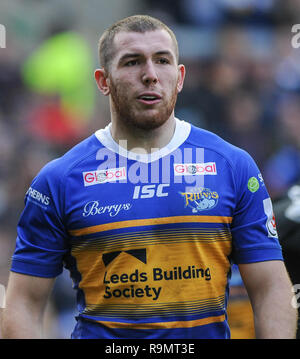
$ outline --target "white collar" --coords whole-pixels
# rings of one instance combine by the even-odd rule
[[[104,129],[96,130],[95,135],[102,145],[103,145],[110,150],[128,159],[132,160],[136,160],[140,162],[149,163],[157,160],[169,154],[175,150],[186,140],[190,133],[191,125],[188,123],[175,118],[176,124],[175,131],[173,136],[171,140],[166,146],[162,148],[157,151],[147,154],[136,153],[131,151],[127,151],[126,149],[115,142],[111,135],[111,123],[107,125]]]

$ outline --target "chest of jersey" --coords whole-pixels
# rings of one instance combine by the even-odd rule
[[[95,163],[89,165],[74,173],[69,180],[68,189],[66,194],[68,206],[67,210],[68,216],[68,228],[76,229],[125,221],[155,219],[169,217],[193,217],[200,219],[200,217],[227,218],[232,217],[235,204],[234,184],[232,180],[230,171],[222,160],[218,161],[209,161],[202,163],[179,163],[171,157],[151,163],[143,163],[135,161],[127,161],[127,165],[112,163],[105,163],[106,168],[102,169]]]
[[[82,275],[81,285],[89,303],[99,303],[98,307],[87,309],[89,313],[102,312],[107,310],[106,304],[124,303],[124,317],[128,317],[129,303],[140,303],[141,316],[145,314],[143,305],[150,305],[149,310],[152,314],[151,303],[161,303],[161,311],[165,303],[171,303],[175,295],[185,303],[181,309],[187,313],[192,312],[194,303],[199,310],[203,307],[202,301],[212,298],[212,306],[209,311],[213,310],[214,304],[219,309],[223,307],[224,294],[230,265],[228,258],[231,250],[230,224],[232,219],[233,203],[232,183],[228,175],[228,182],[218,171],[225,164],[209,161],[201,164],[177,162],[170,158],[166,164],[161,160],[154,163],[139,163],[135,161],[128,161],[127,166],[113,163],[106,169],[84,168],[70,179],[69,188],[70,203],[68,215],[72,247],[72,254],[76,259],[78,268]],[[135,308],[129,315],[138,315]],[[199,289],[202,294],[199,298]]]

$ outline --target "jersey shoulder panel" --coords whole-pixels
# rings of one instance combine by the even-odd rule
[[[207,130],[203,129],[197,127],[192,125],[191,128],[191,132],[186,142],[194,145],[198,147],[202,147],[208,150],[214,151],[215,152],[224,158],[232,165],[236,164],[236,160],[237,161],[248,159],[252,159],[248,152],[228,142],[218,135]]]
[[[260,171],[257,166],[255,161],[247,151],[232,144],[223,139],[219,136],[209,131],[192,126],[191,132],[186,142],[198,147],[203,148],[206,152],[210,152],[213,158],[219,157],[225,161],[229,167],[233,177],[235,189],[237,192],[244,187],[248,180],[252,176],[260,175]]]
[[[51,176],[57,174],[61,178],[65,176],[66,174],[80,163],[90,156],[96,153],[99,148],[103,147],[97,138],[93,135],[86,139],[76,145],[64,154],[63,156],[53,160],[44,166],[40,173],[51,174]]]
[[[66,178],[75,167],[90,156],[94,155],[101,146],[101,144],[94,135],[92,135],[72,148],[61,157],[52,160],[45,165],[34,178],[29,189],[29,194],[33,191],[38,191],[39,193],[46,194],[52,198],[53,204],[55,203],[58,212],[63,217]],[[25,204],[28,197],[26,195],[25,200]]]

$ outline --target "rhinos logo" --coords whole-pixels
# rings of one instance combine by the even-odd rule
[[[209,210],[213,208],[217,205],[219,197],[218,193],[207,188],[200,188],[196,190],[194,190],[191,192],[180,192],[180,193],[184,198],[185,209],[187,207],[188,207],[192,208],[192,212],[195,213],[206,210]]]

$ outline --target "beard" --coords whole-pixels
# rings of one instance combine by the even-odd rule
[[[145,109],[145,105],[139,103],[136,98],[132,99],[128,94],[128,87],[123,85],[119,85],[111,79],[110,91],[112,104],[114,110],[119,120],[123,122],[125,125],[143,130],[150,130],[158,128],[168,120],[173,112],[177,99],[178,93],[176,84],[174,84],[174,88],[169,98],[163,97],[160,103],[152,106],[148,106]]]

